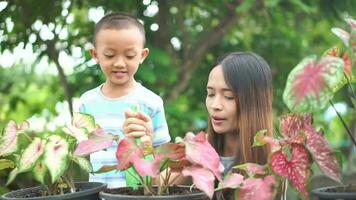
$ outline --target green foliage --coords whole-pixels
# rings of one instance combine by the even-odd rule
[[[339,1],[327,0],[304,1],[300,0],[287,1],[277,0],[255,1],[243,1],[219,0],[203,1],[161,0],[151,1],[146,5],[141,1],[126,1],[122,0],[108,1],[94,0],[90,1],[64,0],[53,1],[45,0],[12,0],[7,2],[6,7],[0,11],[0,52],[15,52],[16,47],[31,47],[36,56],[35,63],[17,62],[11,67],[0,66],[0,128],[4,128],[4,123],[10,119],[24,120],[32,116],[45,117],[47,121],[57,114],[55,108],[57,102],[62,102],[70,97],[78,97],[85,91],[101,84],[104,80],[99,66],[92,64],[89,53],[95,22],[89,18],[89,11],[97,10],[96,17],[108,12],[119,11],[128,12],[138,17],[144,22],[146,31],[146,44],[150,50],[150,55],[140,67],[135,78],[164,98],[166,115],[172,137],[182,135],[189,130],[200,130],[206,128],[205,90],[208,74],[215,59],[219,56],[231,51],[253,51],[266,58],[272,69],[274,90],[274,99],[281,99],[288,72],[304,57],[312,53],[320,54],[339,40],[331,34],[327,34],[335,22],[340,23],[345,12],[355,16],[356,1],[352,0]],[[73,70],[67,70],[70,66],[65,66],[59,56],[61,52],[76,58]],[[288,111],[282,101],[274,100],[275,115]],[[40,31],[47,27],[53,34],[52,38],[43,37]],[[151,15],[147,12],[158,5],[160,11]],[[180,42],[180,47],[172,46],[171,41],[173,37]],[[43,73],[43,65],[39,64],[41,59],[49,61]],[[65,69],[63,74],[50,75],[49,71],[57,71]],[[159,29],[154,31],[150,28],[152,24],[159,24]],[[67,83],[69,90],[65,88]]]

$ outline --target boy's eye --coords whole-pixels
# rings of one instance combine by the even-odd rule
[[[127,55],[126,57],[129,59],[131,59],[135,58],[136,55]]]

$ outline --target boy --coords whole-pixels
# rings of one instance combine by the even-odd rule
[[[149,123],[152,130],[140,129],[136,130],[152,136],[153,144],[155,146],[171,141],[164,113],[163,102],[161,98],[143,86],[139,83],[135,81],[134,76],[137,71],[139,66],[149,54],[149,50],[144,48],[145,42],[145,31],[143,25],[133,16],[123,13],[113,13],[105,16],[96,24],[93,41],[95,47],[90,50],[90,54],[100,66],[106,78],[105,82],[99,86],[84,93],[80,98],[80,111],[94,116],[96,121],[106,132],[124,137],[123,126],[125,119],[125,114],[130,119],[135,116],[132,112],[127,112],[130,108],[139,106],[141,112],[137,115],[140,120]],[[116,165],[117,161],[115,156],[117,145],[114,145],[105,151],[96,152],[89,157],[95,171],[104,165]],[[89,175],[89,181],[102,182],[107,183],[109,188],[126,186],[125,177],[125,173],[113,171],[108,173]]]

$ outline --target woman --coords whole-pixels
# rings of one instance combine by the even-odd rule
[[[261,130],[266,129],[268,133],[272,133],[272,78],[269,65],[263,58],[253,53],[245,52],[234,52],[225,56],[216,63],[210,73],[207,85],[207,89],[206,106],[209,114],[208,127],[209,140],[221,157],[222,162],[227,172],[233,165],[249,162],[264,164],[267,162],[267,157],[268,151],[267,147],[259,148],[252,147],[254,135]]]

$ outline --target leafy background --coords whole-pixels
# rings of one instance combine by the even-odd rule
[[[331,27],[345,25],[342,20],[345,13],[356,17],[356,0],[292,0],[288,1],[278,0],[208,0],[189,1],[185,0],[93,0],[89,1],[75,0],[10,0],[0,2],[4,6],[0,12],[0,129],[11,119],[18,121],[29,119],[40,123],[38,129],[53,130],[70,118],[68,111],[73,109],[72,104],[85,91],[97,86],[104,80],[99,67],[92,62],[89,53],[95,22],[89,17],[91,12],[97,18],[108,12],[117,11],[124,11],[137,16],[145,23],[147,44],[150,49],[150,55],[139,69],[136,78],[146,86],[164,98],[166,115],[172,137],[183,135],[186,131],[197,131],[206,129],[205,86],[212,63],[218,56],[231,51],[254,51],[266,59],[272,68],[274,89],[274,114],[278,116],[288,111],[282,100],[282,94],[289,71],[304,57],[310,54],[321,54],[335,44],[341,44],[337,37],[330,32]],[[325,131],[332,144],[341,151],[345,170],[354,169],[352,148],[340,123],[332,117],[325,122],[325,112],[320,112],[315,119]],[[344,113],[351,127],[355,127],[355,116],[346,109]],[[7,172],[0,172],[0,186],[4,182]],[[343,101],[341,94],[338,101],[347,108],[348,102]],[[31,54],[21,53],[24,49],[30,50]],[[17,187],[24,183],[18,180]],[[72,62],[66,60],[71,56]]]

